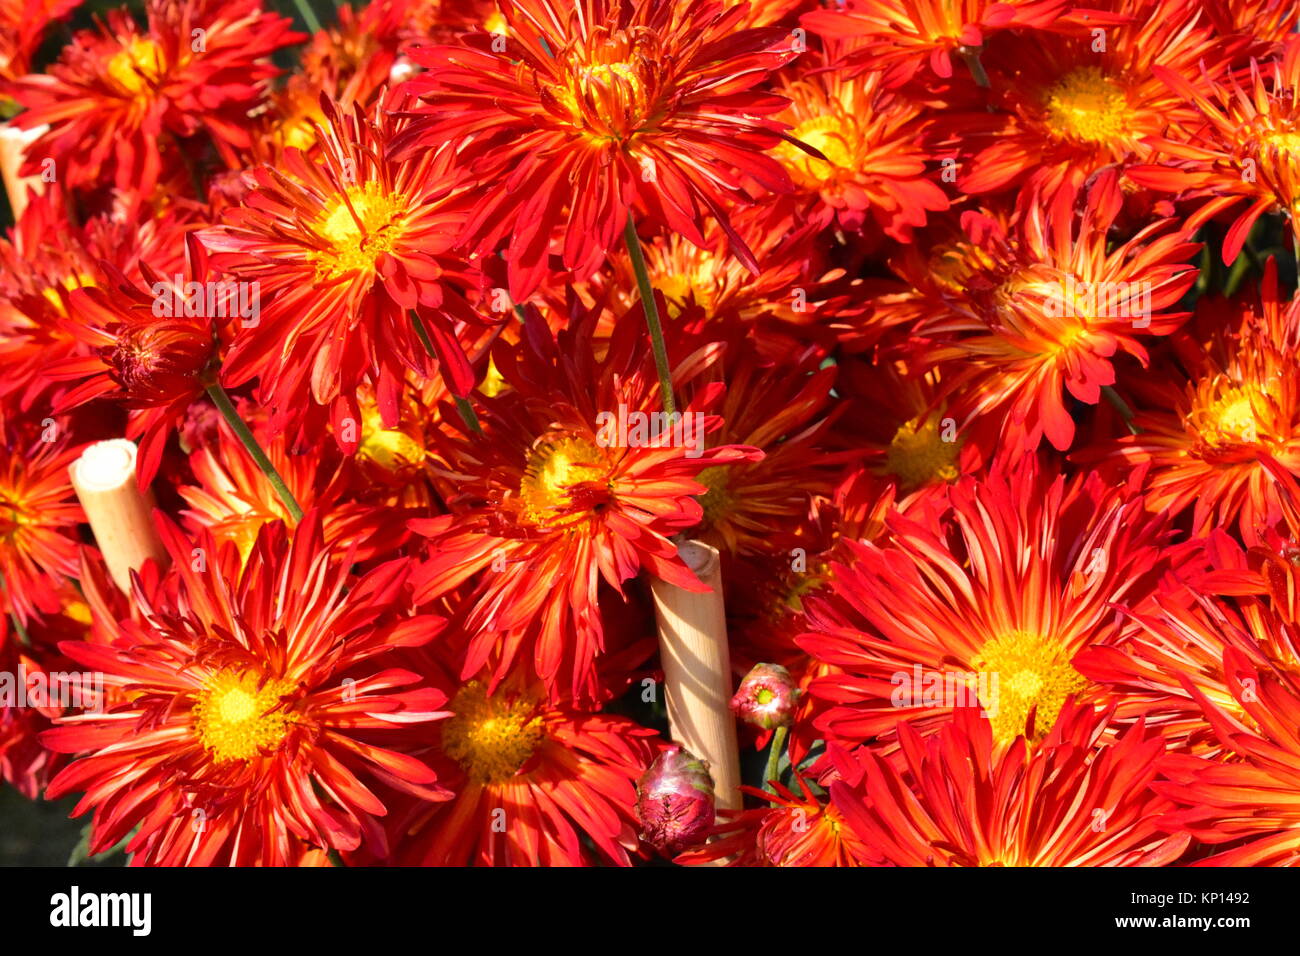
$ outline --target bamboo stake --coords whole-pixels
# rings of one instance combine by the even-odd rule
[[[719,553],[709,545],[696,541],[681,541],[678,554],[704,584],[712,589],[710,593],[694,593],[657,579],[651,581],[658,625],[661,660],[665,675],[668,716],[673,740],[706,762],[715,785],[715,805],[720,809],[741,809],[739,752],[734,718],[728,706],[733,691]]]
[[[131,594],[130,571],[140,569],[146,560],[152,558],[164,567],[169,560],[152,520],[153,501],[152,494],[138,490],[136,475],[136,444],[126,439],[115,439],[91,444],[69,468],[72,484],[81,503],[113,581],[126,594]]]
[[[14,220],[18,221],[26,207],[28,186],[34,186],[37,192],[42,192],[42,179],[38,176],[21,177],[19,171],[24,162],[27,146],[45,131],[47,127],[24,130],[3,124],[0,128],[0,172],[12,211]]]

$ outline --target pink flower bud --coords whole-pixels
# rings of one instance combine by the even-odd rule
[[[676,745],[671,745],[658,756],[638,782],[636,811],[644,840],[665,856],[670,858],[702,842],[715,822],[713,781],[704,762]]]
[[[786,668],[775,664],[760,663],[754,666],[742,681],[738,690],[730,702],[730,708],[738,716],[747,722],[767,730],[790,724],[801,693]]]

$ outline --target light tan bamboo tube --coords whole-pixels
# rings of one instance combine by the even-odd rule
[[[27,205],[27,186],[34,186],[39,193],[42,189],[40,177],[22,177],[19,171],[25,159],[25,153],[28,145],[42,134],[47,127],[25,130],[6,125],[0,125],[0,171],[15,221],[19,219]]]
[[[152,519],[153,496],[138,489],[136,474],[136,444],[126,439],[115,439],[91,444],[69,468],[72,484],[84,510],[111,577],[123,592],[130,594],[130,570],[139,570],[147,559],[152,558],[164,566],[168,559]]]
[[[679,544],[678,554],[712,592],[693,593],[658,579],[651,581],[657,617],[661,662],[665,673],[667,707],[672,739],[698,757],[706,761],[715,786],[715,805],[720,809],[740,809],[742,805],[740,766],[735,720],[728,706],[733,692],[719,554],[717,550],[699,541],[684,541]]]

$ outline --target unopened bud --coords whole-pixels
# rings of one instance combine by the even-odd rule
[[[775,664],[760,663],[754,666],[742,681],[739,688],[730,702],[730,708],[739,717],[749,723],[768,730],[790,724],[801,693],[786,668]]]
[[[670,858],[704,841],[715,820],[713,781],[704,763],[678,745],[671,745],[658,756],[638,782],[636,811],[644,840],[665,856]]]

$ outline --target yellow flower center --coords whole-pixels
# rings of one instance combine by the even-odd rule
[[[143,93],[160,78],[164,68],[164,62],[161,48],[153,41],[145,37],[133,36],[128,44],[111,57],[106,68],[108,77],[124,92],[134,96]]]
[[[457,693],[449,708],[455,714],[442,724],[443,751],[450,757],[458,761],[472,780],[481,784],[500,783],[513,777],[535,752],[545,737],[544,721],[538,712],[538,700],[530,696],[488,695],[484,686],[478,681],[471,681]]]
[[[1047,119],[1061,137],[1096,143],[1109,143],[1116,139],[1127,136],[1129,111],[1126,97],[1122,89],[1098,67],[1089,66],[1076,69],[1063,78],[1048,91],[1046,99]]]
[[[959,474],[956,463],[960,446],[954,433],[952,441],[945,441],[940,429],[941,419],[939,413],[935,412],[923,419],[919,416],[900,426],[891,441],[886,457],[885,470],[898,478],[902,488],[909,490],[937,481],[952,482]]]
[[[1220,381],[1203,390],[1208,393],[1190,415],[1190,423],[1201,440],[1210,450],[1217,451],[1234,446],[1262,444],[1270,433],[1262,418],[1267,413],[1268,396],[1254,386],[1223,385]]]
[[[690,300],[705,309],[707,313],[712,313],[717,299],[717,278],[723,267],[712,254],[702,251],[697,261],[685,264],[677,271],[665,273],[657,277],[655,287],[666,299],[670,309],[670,314],[676,317]]]
[[[729,490],[730,466],[714,466],[702,470],[696,477],[697,481],[708,488],[707,492],[697,497],[704,513],[704,522],[708,525],[714,525],[730,516],[737,502],[736,496]]]
[[[192,709],[193,731],[218,763],[240,760],[247,761],[276,748],[283,741],[294,718],[281,704],[281,698],[294,690],[294,683],[284,680],[268,680],[262,683],[258,674],[250,670],[224,670],[213,676],[199,695]]]
[[[318,275],[331,279],[356,271],[374,271],[376,261],[380,255],[390,253],[401,233],[406,200],[401,194],[384,192],[378,183],[368,182],[361,186],[349,186],[345,195],[333,200],[319,216],[313,225],[314,231],[329,243],[330,249],[315,252]]]
[[[977,681],[978,687],[989,699],[981,698],[981,703],[988,714],[995,739],[1007,745],[1025,731],[1026,721],[1030,710],[1036,707],[1032,742],[1040,740],[1049,732],[1068,697],[1084,689],[1089,682],[1072,667],[1070,652],[1059,643],[1031,633],[1015,631],[989,641],[981,648],[974,665],[981,675],[987,675],[987,679]]]
[[[578,523],[590,516],[590,512],[568,511],[574,504],[573,492],[577,485],[596,484],[607,493],[612,490],[607,459],[603,451],[591,442],[573,435],[540,440],[535,446],[527,462],[519,490],[522,518],[539,527],[554,528]]]
[[[600,60],[584,62],[576,55],[568,66],[568,82],[558,87],[550,87],[574,124],[588,134],[597,138],[625,142],[644,126],[651,113],[650,93],[642,71],[644,67],[633,54],[633,41],[623,36],[614,36],[608,40],[606,48],[596,53]]]
[[[357,451],[358,459],[372,463],[387,471],[396,473],[418,466],[424,461],[426,450],[414,437],[399,429],[389,429],[384,427],[377,407],[372,406],[364,411],[363,437]]]
[[[1300,132],[1295,129],[1284,129],[1280,130],[1270,130],[1259,137],[1262,143],[1266,146],[1287,154],[1291,157],[1300,157]]]
[[[814,188],[821,186],[843,169],[851,169],[855,163],[844,118],[835,114],[826,114],[809,119],[799,124],[791,133],[792,137],[814,148],[825,156],[826,160],[818,159],[790,143],[784,141],[775,148],[774,153],[804,185]]]

